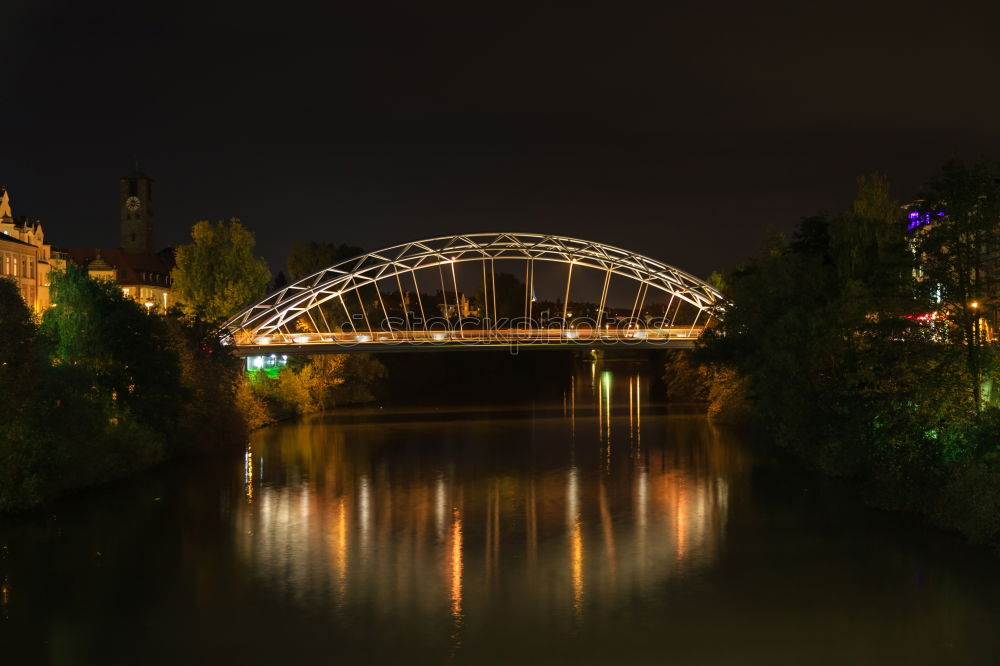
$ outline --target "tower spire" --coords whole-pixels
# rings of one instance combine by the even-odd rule
[[[152,179],[138,171],[138,160],[135,160],[136,170],[120,180],[121,247],[129,252],[151,254],[155,245],[153,237],[154,232],[152,186]]]

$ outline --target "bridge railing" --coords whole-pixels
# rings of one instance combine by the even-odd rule
[[[425,330],[365,332],[315,332],[279,333],[258,336],[237,341],[237,346],[269,347],[299,347],[341,345],[349,347],[426,344],[546,344],[569,344],[618,343],[627,344],[665,342],[673,340],[696,340],[703,332],[705,327],[675,327],[622,329],[609,327],[590,329],[581,328],[551,329],[539,328],[471,329],[466,328],[443,331]]]

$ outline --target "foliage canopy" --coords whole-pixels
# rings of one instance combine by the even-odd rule
[[[884,504],[922,510],[981,539],[1000,536],[1000,522],[983,508],[1000,506],[998,447],[988,424],[1000,421],[1000,410],[984,402],[981,388],[991,380],[993,350],[977,329],[979,318],[969,300],[984,297],[987,271],[979,265],[1000,223],[995,171],[949,164],[942,179],[930,185],[921,205],[929,212],[947,211],[928,230],[909,235],[899,206],[889,198],[887,181],[880,175],[860,178],[855,203],[841,214],[803,219],[790,242],[772,233],[762,253],[723,277],[729,302],[719,327],[706,333],[698,350],[701,360],[735,369],[743,379],[756,420],[778,444],[796,452],[802,459],[830,473],[851,475],[866,481],[871,494]],[[965,488],[982,499],[978,509],[966,502],[962,511],[953,510],[962,485],[989,478],[988,468],[994,476],[991,484]]]
[[[213,224],[207,221],[198,221],[192,229],[193,243],[178,247],[176,251],[176,265],[171,275],[176,298],[186,316],[216,323],[224,321],[236,313],[243,307],[265,295],[271,276],[266,260],[254,256],[255,239],[253,233],[246,229],[236,217]]]

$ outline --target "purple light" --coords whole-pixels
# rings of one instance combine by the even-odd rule
[[[908,223],[908,230],[912,231],[924,225],[931,224],[933,218],[931,213],[922,213],[918,211],[912,211],[907,213]],[[946,216],[946,212],[940,211],[932,214],[933,216],[938,218]]]

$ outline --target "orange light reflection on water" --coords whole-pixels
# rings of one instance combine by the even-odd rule
[[[348,537],[346,507],[345,499],[341,497],[338,502],[337,539],[336,555],[337,569],[338,574],[337,579],[339,603],[342,605],[346,593],[347,573],[347,567]]]
[[[457,507],[452,510],[451,544],[450,565],[451,574],[450,597],[450,607],[453,624],[453,631],[452,635],[453,647],[456,648],[460,646],[460,632],[463,621],[463,542],[462,521]]]

